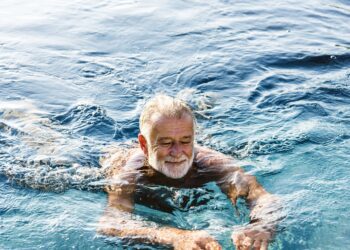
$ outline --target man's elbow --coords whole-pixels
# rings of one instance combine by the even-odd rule
[[[107,236],[120,236],[122,235],[122,231],[116,227],[111,224],[113,223],[110,223],[110,218],[107,216],[102,216],[99,221],[97,228],[97,233],[100,234]]]
[[[107,227],[98,227],[97,232],[99,234],[107,236],[119,237],[123,235],[122,234],[121,230],[115,229],[117,228]]]

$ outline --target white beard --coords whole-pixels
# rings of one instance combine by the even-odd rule
[[[194,152],[191,157],[192,158],[188,158],[184,155],[183,154],[180,158],[176,158],[169,156],[165,157],[165,159],[161,161],[157,160],[156,155],[157,154],[151,153],[150,152],[148,159],[149,164],[156,170],[160,172],[166,176],[173,179],[178,179],[184,177],[187,173],[191,167],[193,162],[194,156]],[[166,163],[167,161],[174,162],[184,161],[183,163],[179,164],[172,164]]]

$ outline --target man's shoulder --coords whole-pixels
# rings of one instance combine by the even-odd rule
[[[105,170],[106,177],[111,177],[119,172],[123,172],[129,169],[133,169],[135,170],[139,167],[143,167],[144,157],[142,150],[135,145],[128,147],[118,145],[114,145],[106,149],[103,157],[101,157],[100,163],[101,167]]]
[[[194,163],[200,168],[210,168],[214,170],[223,170],[223,169],[228,167],[230,168],[234,166],[237,166],[235,160],[232,156],[224,154],[218,151],[211,149],[207,147],[197,145],[195,146],[195,150]]]

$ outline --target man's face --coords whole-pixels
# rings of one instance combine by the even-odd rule
[[[191,116],[184,113],[180,119],[174,118],[169,118],[155,114],[154,114],[151,120],[153,125],[150,131],[149,141],[147,143],[147,153],[149,164],[155,169],[170,178],[176,179],[181,178],[186,175],[186,174],[192,165],[194,153],[194,134],[193,121]]]

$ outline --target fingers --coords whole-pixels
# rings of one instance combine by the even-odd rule
[[[245,237],[245,238],[242,243],[242,250],[250,250],[250,249],[253,244],[253,239],[249,237]]]
[[[259,240],[255,240],[253,245],[253,249],[256,250],[260,250],[261,248],[261,240],[257,239]]]
[[[249,250],[250,248],[253,244],[253,239],[249,237],[248,237],[243,233],[242,232],[233,235],[233,240],[235,245],[238,250]]]
[[[236,233],[233,235],[233,239],[235,246],[236,244],[237,249],[240,245],[241,246],[242,243],[245,237],[245,234],[243,233]]]
[[[266,240],[262,240],[262,244],[261,245],[260,250],[267,250],[268,248],[268,241]]]
[[[258,239],[254,241],[253,248],[255,250],[267,250],[268,248],[268,241],[266,240],[262,240]]]
[[[199,247],[201,248],[199,249],[212,250],[220,250],[222,249],[219,243],[213,239],[209,238],[206,239],[199,242],[196,242]]]
[[[237,250],[248,250],[252,249],[257,250],[267,250],[268,248],[268,240],[266,239],[258,238],[252,238],[246,235],[244,232],[240,232],[233,235],[233,240]]]
[[[207,243],[205,247],[206,250],[219,250],[223,249],[221,247],[217,242],[213,241],[208,243]]]

